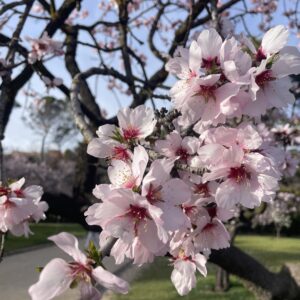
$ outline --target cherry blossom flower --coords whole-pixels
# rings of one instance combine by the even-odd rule
[[[159,252],[168,239],[167,231],[164,229],[162,219],[161,221],[162,210],[159,208],[150,204],[146,198],[130,190],[124,189],[116,189],[106,197],[102,198],[103,203],[92,205],[85,213],[88,224],[101,226],[105,231],[110,233],[110,235],[120,239],[127,243],[132,243],[135,237],[138,237],[139,241],[150,251],[153,253]]]
[[[31,64],[35,63],[37,60],[41,60],[45,55],[50,54],[57,55],[61,55],[64,53],[62,49],[63,43],[58,41],[55,41],[49,37],[46,31],[40,39],[27,38],[31,45],[32,49],[28,57],[28,62]]]
[[[230,245],[230,236],[228,232],[222,222],[217,218],[213,218],[202,216],[198,221],[196,230],[193,233],[193,239],[195,248],[202,252],[205,249],[209,250],[210,249],[216,249],[216,250],[229,247]]]
[[[117,128],[116,126],[107,124],[99,127],[97,131],[98,138],[95,138],[88,144],[87,153],[93,156],[100,158],[107,158],[120,160],[127,161],[133,156],[127,145],[123,144],[119,141],[118,141],[116,136]]]
[[[199,211],[195,230],[192,232],[192,236],[195,248],[197,252],[207,250],[214,249],[216,250],[229,247],[230,245],[230,236],[226,228],[222,222],[228,221],[229,219],[233,217],[233,211],[225,209],[216,205],[217,203],[211,202],[200,210]]]
[[[44,212],[48,209],[48,205],[44,202],[40,200],[43,193],[43,189],[39,186],[30,186],[24,189],[21,188],[25,184],[25,179],[23,178],[11,184],[7,187],[3,186],[0,187],[0,230],[3,232],[9,231],[13,234],[18,236],[23,235],[28,236],[31,232],[29,228],[28,221],[33,220],[37,222],[41,219],[45,219],[45,215]]]
[[[275,54],[281,51],[286,44],[288,39],[289,33],[287,29],[283,25],[279,25],[274,27],[267,31],[263,37],[260,47],[259,47],[257,51],[254,46],[250,40],[245,40],[246,44],[249,48],[255,55],[257,61],[261,61],[266,59]]]
[[[174,107],[182,112],[182,117],[180,117],[180,124],[184,126],[190,125],[200,120],[206,122],[211,122],[214,124],[223,123],[225,119],[225,114],[228,113],[228,103],[232,97],[236,95],[239,91],[239,86],[233,83],[226,83],[222,85],[219,81],[222,76],[219,74],[213,74],[197,79],[193,86],[185,96],[178,100]],[[178,106],[179,100],[181,104]]]
[[[171,280],[180,296],[183,296],[188,294],[196,285],[196,278],[195,273],[197,269],[202,275],[206,277],[207,273],[206,266],[206,257],[199,253],[192,257],[185,256],[184,252],[180,251],[177,256],[173,259],[174,270],[172,272],[171,276]]]
[[[166,248],[162,248],[160,252],[153,253],[140,241],[138,237],[135,237],[132,242],[127,242],[123,240],[118,239],[112,248],[110,254],[115,260],[116,264],[120,264],[124,262],[125,258],[132,259],[134,264],[136,264],[140,266],[146,263],[151,263],[154,261],[155,255],[162,255],[162,256],[166,254],[167,250]],[[111,235],[103,230],[100,235],[100,246],[105,245],[106,239]]]
[[[199,47],[195,41],[193,41],[189,50],[181,47],[178,48],[174,54],[174,58],[170,58],[165,67],[167,71],[174,74],[179,77],[180,80],[176,82],[169,92],[174,102],[183,97],[193,85],[193,84],[200,74],[199,75],[199,71],[201,66],[201,53]]]
[[[234,83],[241,84],[250,84],[250,70],[252,66],[252,61],[250,55],[242,50],[236,39],[234,37],[225,40],[222,45],[220,51],[220,64],[222,68],[224,75],[228,80]]]
[[[161,218],[163,222],[163,225],[166,230],[173,231],[188,227],[190,226],[190,222],[184,213],[180,205],[189,200],[191,196],[191,192],[188,186],[181,180],[177,178],[171,178],[170,173],[175,161],[164,159],[156,160],[152,163],[148,173],[143,180],[142,191],[142,195],[146,197],[149,203],[160,208],[163,212]]]
[[[276,176],[280,176],[280,172],[278,172],[278,165],[282,161],[281,156],[281,152],[275,149],[266,141],[264,141],[254,126],[249,123],[243,122],[236,128],[230,128],[222,126],[209,129],[201,134],[201,138],[207,144],[198,150],[198,159],[206,165],[211,162],[215,164],[220,163],[224,155],[225,148],[236,147],[236,146],[243,150],[245,158],[255,159],[255,157],[268,164],[270,169]],[[213,156],[219,157],[212,161],[211,158]]]
[[[148,155],[146,151],[143,147],[139,145],[139,146],[135,147],[132,159],[132,162],[126,162],[122,160],[113,160],[108,168],[108,176],[113,186],[117,187],[130,188],[130,189],[134,188],[139,187],[142,181],[145,170],[149,159]]]
[[[217,189],[215,195],[218,206],[231,209],[235,204],[240,203],[244,206],[250,208],[260,205],[261,201],[271,201],[275,194],[275,192],[278,188],[278,176],[270,170],[270,166],[262,157],[257,155],[245,156],[243,150],[237,147],[232,147],[226,151],[223,163],[217,165],[211,166],[210,173],[205,173],[203,177],[204,181],[209,181],[219,179],[224,179],[224,180]]]
[[[247,104],[244,109],[246,113],[251,116],[259,116],[265,113],[267,109],[275,107],[280,108],[285,107],[289,104],[292,104],[295,100],[294,96],[289,90],[292,86],[291,81],[288,77],[284,77],[284,78],[280,76],[280,69],[276,69],[276,62],[271,70],[267,68],[267,60],[263,60],[256,70],[251,74],[251,82],[249,91],[252,101]],[[299,62],[299,70],[295,72],[298,74],[300,71],[300,60]]]
[[[78,241],[75,236],[68,233],[63,232],[59,234],[49,237],[49,240],[53,241],[57,246],[73,258],[74,262],[67,262],[63,259],[57,258],[52,259],[42,270],[38,282],[33,285],[29,288],[29,293],[32,299],[33,300],[43,299],[48,300],[52,299],[64,293],[71,285],[75,283],[79,284],[81,296],[82,299],[101,299],[101,294],[95,286],[97,284],[118,293],[127,294],[129,286],[127,282],[106,270],[101,266],[94,267],[95,262],[78,249]]]
[[[169,158],[177,158],[181,161],[186,163],[190,162],[192,156],[196,153],[198,148],[200,144],[198,139],[194,137],[186,137],[182,138],[180,134],[176,131],[174,131],[167,135],[165,140],[158,140],[156,143],[155,148],[158,153],[160,153]]]
[[[116,127],[117,126],[107,124],[99,127],[97,132],[98,138],[95,138],[89,143],[87,152],[91,155],[96,157],[113,159],[126,161],[128,162],[132,158],[132,154],[130,150],[138,141],[142,141],[153,132],[156,122],[153,110],[142,105],[133,109],[125,108],[118,113],[118,119],[120,128]]]
[[[117,116],[120,128],[121,134],[125,141],[131,141],[143,139],[152,133],[156,124],[156,121],[154,116],[154,112],[151,108],[141,105],[133,109],[127,108],[120,110]]]

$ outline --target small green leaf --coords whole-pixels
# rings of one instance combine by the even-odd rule
[[[100,251],[95,246],[93,241],[90,241],[89,244],[88,249],[86,249],[86,252],[88,256],[88,258],[92,259],[95,262],[96,266],[100,266],[102,260]]]
[[[45,267],[36,267],[36,271],[39,273],[41,273],[44,268]]]

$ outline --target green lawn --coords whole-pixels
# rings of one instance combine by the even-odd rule
[[[86,235],[86,231],[79,224],[67,223],[41,223],[37,224],[30,224],[31,231],[35,234],[29,236],[29,238],[21,237],[16,237],[9,234],[6,238],[5,249],[6,253],[24,248],[46,243],[50,243],[52,242],[47,240],[48,236],[56,234],[65,231],[73,234],[78,237],[83,237]]]
[[[215,272],[216,268],[212,265],[208,265],[208,276],[204,278],[197,274],[198,281],[196,288],[188,295],[184,297],[180,297],[177,293],[170,280],[170,276],[172,268],[166,259],[160,258],[148,268],[142,271],[139,277],[131,286],[131,290],[128,295],[117,295],[113,296],[113,300],[173,300],[181,299],[192,300],[207,300],[211,299],[226,300],[254,300],[255,298],[250,292],[245,289],[242,283],[238,278],[231,276],[231,280],[232,288],[226,293],[218,293],[214,292]],[[255,257],[271,269],[277,271],[284,262],[300,261],[300,239],[294,238],[282,238],[278,239],[267,236],[238,236],[236,240],[236,245]]]

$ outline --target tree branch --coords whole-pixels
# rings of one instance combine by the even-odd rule
[[[269,293],[269,299],[276,300],[280,300],[284,299],[295,300],[300,298],[300,288],[287,270],[287,268],[283,268],[280,273],[273,273],[268,270],[256,260],[249,255],[242,251],[236,247],[232,246],[228,248],[212,252],[210,256],[209,261],[221,267],[225,270],[258,286],[265,290]]]

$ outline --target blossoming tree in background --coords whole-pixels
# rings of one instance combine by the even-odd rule
[[[285,110],[285,115],[297,113],[290,75],[300,74],[300,54],[296,47],[286,45],[290,31],[283,25],[267,28],[271,20],[270,13],[276,10],[276,1],[262,2],[257,1],[248,9],[246,1],[233,0],[225,3],[214,1],[151,1],[147,2],[122,0],[99,2],[99,15],[94,23],[88,22],[88,11],[80,10],[85,1],[39,1],[4,2],[0,11],[3,28],[9,27],[12,18],[20,15],[12,33],[0,33],[0,41],[5,44],[5,54],[1,64],[2,84],[1,89],[0,132],[2,136],[18,91],[35,74],[39,76],[50,94],[50,88],[60,89],[72,106],[74,121],[88,144],[86,153],[106,162],[108,182],[97,178],[94,164],[85,170],[88,183],[83,189],[84,195],[92,191],[85,188],[93,186],[93,196],[99,200],[84,212],[87,224],[101,227],[99,252],[96,245],[91,244],[86,254],[79,250],[77,239],[66,232],[48,238],[74,259],[71,263],[57,258],[50,261],[42,270],[38,281],[28,289],[32,299],[51,299],[78,285],[83,299],[100,299],[99,285],[120,293],[129,292],[128,283],[103,268],[102,259],[111,255],[119,265],[127,258],[139,266],[152,262],[156,256],[166,257],[173,265],[171,280],[180,295],[187,295],[196,284],[196,273],[207,276],[206,264],[208,260],[266,290],[272,299],[297,299],[300,294],[299,288],[288,271],[275,274],[235,247],[230,247],[231,237],[225,225],[241,208],[253,209],[264,203],[274,203],[282,176],[286,173],[292,175],[296,160],[292,156],[289,148],[291,144],[284,135],[288,127],[276,127],[271,131],[264,124],[276,110]],[[33,194],[20,190],[22,181],[8,185],[1,170],[1,179],[4,183],[1,216],[3,238],[5,231],[28,234],[28,221],[44,218],[45,204],[40,202],[41,190],[31,187]],[[107,118],[104,109],[97,104],[107,97],[91,89],[91,77],[103,79],[116,99],[132,100],[127,107],[120,109],[116,117]],[[266,31],[260,40],[249,36],[246,17],[248,13],[269,15],[262,29]],[[57,63],[62,56],[72,81],[66,84],[56,76],[57,70],[51,71],[51,61]],[[45,25],[40,37],[23,38],[26,22],[35,20]],[[88,68],[79,62],[86,50],[91,48],[98,63]],[[297,4],[294,13],[285,11],[291,30],[297,29]],[[235,33],[235,27],[241,21],[248,35]],[[230,8],[239,5],[239,13]],[[176,80],[167,78],[169,74],[175,75]],[[121,59],[121,68],[115,66]],[[275,144],[275,136],[280,144]]]

